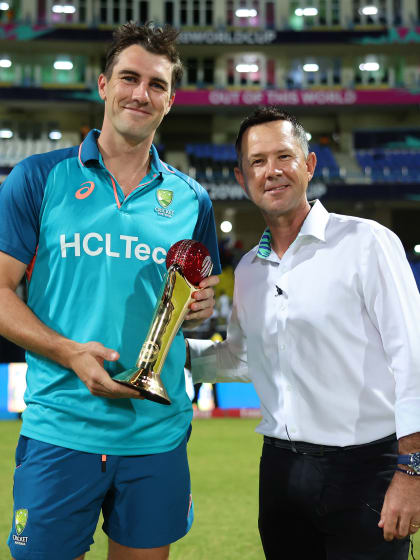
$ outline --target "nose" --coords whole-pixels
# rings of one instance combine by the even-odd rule
[[[272,177],[279,176],[283,174],[283,170],[281,169],[280,168],[276,162],[268,162],[267,169],[267,175],[268,177]]]
[[[135,99],[141,103],[148,103],[150,99],[147,85],[145,82],[141,81],[138,85],[133,91],[133,98]]]

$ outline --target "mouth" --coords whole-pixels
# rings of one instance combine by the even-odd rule
[[[151,113],[142,108],[134,107],[130,107],[126,106],[122,108],[124,109],[140,115],[150,115]]]
[[[278,186],[270,187],[265,189],[265,192],[269,193],[273,193],[273,194],[285,191],[289,186],[290,185],[276,185]]]

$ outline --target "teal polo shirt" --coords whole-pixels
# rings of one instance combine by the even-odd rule
[[[151,146],[151,171],[126,198],[116,180],[104,166],[97,144],[100,131],[92,130],[80,146],[29,157],[17,165],[0,188],[0,250],[30,266],[28,306],[42,322],[64,336],[79,342],[97,341],[121,353],[118,362],[105,363],[105,368],[112,376],[133,366],[147,333],[166,270],[165,259],[169,246],[182,239],[195,239],[207,245],[214,263],[216,275],[220,270],[213,212],[207,192],[194,180],[161,161],[155,148]],[[27,407],[23,414],[22,434],[44,442],[88,452],[121,455],[157,453],[175,448],[184,438],[192,417],[191,404],[186,392],[184,376],[185,348],[182,332],[177,333],[160,374],[173,404],[166,406],[146,400],[126,399],[110,399],[93,396],[73,371],[32,352],[27,352],[28,367],[25,400]]]

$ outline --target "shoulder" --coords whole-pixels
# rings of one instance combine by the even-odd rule
[[[345,241],[346,239],[353,243],[353,246],[359,249],[376,250],[379,246],[383,249],[394,247],[401,251],[402,244],[398,236],[391,230],[385,226],[373,220],[352,216],[341,215],[332,213],[327,226],[327,238],[329,234],[331,239],[336,238]]]
[[[74,146],[74,147],[60,149],[40,154],[36,154],[26,158],[17,164],[14,169],[18,172],[33,176],[35,174],[47,175],[56,164],[64,160],[77,157],[77,153],[78,147]]]
[[[6,204],[7,200],[10,204],[19,205],[25,202],[28,203],[30,208],[39,210],[44,196],[46,186],[50,173],[58,163],[68,158],[77,157],[77,148],[68,148],[40,154],[30,156],[21,161],[14,167],[0,187],[0,196],[2,200],[2,204]]]
[[[330,213],[327,228],[333,231],[363,236],[374,237],[384,235],[395,235],[390,229],[376,221],[369,219],[352,216]]]

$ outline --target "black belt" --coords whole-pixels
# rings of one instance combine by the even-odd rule
[[[323,456],[324,454],[341,452],[349,450],[360,449],[373,445],[394,441],[396,440],[396,434],[391,434],[391,435],[365,444],[345,446],[341,447],[337,446],[321,445],[297,441],[283,440],[268,436],[264,436],[264,443],[270,445],[280,448],[290,450],[296,453],[318,456]]]

